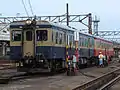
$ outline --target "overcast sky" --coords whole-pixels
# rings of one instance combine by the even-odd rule
[[[32,7],[34,11],[34,14],[38,15],[36,16],[46,15],[44,16],[51,15],[61,15],[66,13],[66,2],[70,3],[69,4],[69,13],[72,14],[83,14],[92,13],[94,17],[95,14],[96,15],[100,18],[99,29],[102,30],[111,30],[120,29],[120,12],[119,8],[120,4],[120,0],[31,0]],[[22,0],[1,0],[0,7],[0,12],[2,15],[3,16],[16,16],[17,13],[20,13],[20,16],[24,16],[26,15],[25,10],[22,3]],[[29,13],[29,15],[32,15],[30,11],[29,4],[28,5],[28,0],[24,0],[27,9]],[[79,28],[84,28],[77,24],[76,26]]]

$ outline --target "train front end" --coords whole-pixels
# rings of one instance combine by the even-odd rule
[[[55,43],[55,37],[53,34],[53,32],[56,33],[55,31],[56,31],[50,23],[46,21],[47,22],[43,21],[43,22],[41,21],[33,22],[33,20],[27,20],[23,21],[18,21],[11,23],[10,28],[11,38],[10,42],[10,46],[11,56],[10,54],[11,59],[16,61],[18,64],[17,69],[18,67],[18,71],[23,71],[28,72],[32,70],[35,71],[35,69],[39,69],[40,71],[47,72],[53,72],[58,69],[61,68],[65,67],[65,61],[63,60],[65,57],[64,52],[65,54],[65,43],[63,40],[65,39],[62,37],[61,36],[62,42],[62,44],[60,41],[59,45],[57,42],[57,45],[53,43]],[[59,33],[63,35],[62,36],[65,34],[63,31],[60,31],[58,30]],[[57,27],[56,29],[58,29]]]
[[[19,67],[26,67],[31,68],[29,67],[33,66],[33,62],[35,58],[35,29],[34,25],[32,21],[28,19],[29,20],[21,21],[15,21],[10,24],[10,38],[11,36],[10,41],[10,57],[11,59],[16,61],[17,64],[20,64],[16,66]]]

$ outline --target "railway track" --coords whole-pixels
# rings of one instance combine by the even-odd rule
[[[70,77],[65,74],[62,73],[60,76],[60,74],[52,76],[49,76],[45,77],[44,74],[42,78],[40,74],[36,75],[31,74],[31,76],[24,76],[18,77],[14,77],[10,80],[8,84],[3,84],[5,85],[1,84],[4,86],[1,86],[0,90],[3,88],[5,88],[5,90],[14,90],[10,88],[14,87],[19,89],[22,86],[20,85],[26,86],[26,85],[28,86],[29,84],[29,88],[27,89],[27,87],[23,87],[26,89],[25,90],[29,90],[29,89],[31,90],[35,89],[36,90],[40,90],[37,87],[42,88],[41,90],[51,90],[49,89],[54,90],[71,90],[76,87],[77,88],[76,86],[78,86],[82,84],[91,80],[91,81],[99,76],[104,74],[108,72],[111,73],[114,69],[115,73],[114,71],[113,75],[108,75],[112,78],[109,80],[104,85],[105,85],[106,84],[113,79],[117,77],[119,73],[118,73],[116,68],[118,68],[119,70],[119,65],[113,65],[115,66],[106,67],[106,69],[104,68],[100,68],[94,67],[82,70],[81,71],[78,75],[79,76],[74,76]],[[101,86],[104,86],[102,85],[100,86],[98,84],[98,87],[96,86],[98,88],[96,89],[92,87],[92,83],[91,86],[88,86],[92,88],[90,89],[91,88],[87,88],[91,90],[97,90],[99,88],[101,88]],[[79,90],[88,90],[85,88],[83,89],[76,89]],[[11,82],[13,81],[15,80],[15,82]],[[17,85],[18,87],[15,86]],[[93,73],[95,74],[92,74]],[[95,80],[94,81],[95,83]],[[97,85],[97,82],[96,83]]]
[[[116,83],[120,80],[120,75],[118,75],[118,76],[106,84],[97,90],[108,90]]]
[[[32,72],[28,73],[24,72],[21,72],[17,73],[19,72],[15,73],[8,73],[4,75],[0,76],[0,84],[8,84],[9,82],[18,80],[23,79],[31,78],[44,77],[52,76],[60,74],[64,72],[64,71],[60,72],[57,72],[53,74],[52,72],[52,74],[47,72]]]
[[[118,73],[120,70],[120,68],[119,68],[115,70],[105,74],[99,77],[92,80],[77,87],[71,90],[108,90],[108,88],[109,88],[113,85],[118,81],[120,80],[120,74],[119,76],[120,73]]]
[[[10,82],[18,80],[18,81],[22,79],[33,78],[33,79],[37,77],[47,77],[50,76],[50,75],[47,74],[46,75],[43,73],[43,74],[39,73],[36,74],[36,73],[30,73],[28,74],[28,73],[21,73],[18,75],[17,74],[12,74],[11,76],[9,73],[6,75],[2,77],[0,77],[0,84],[8,84]],[[87,74],[84,74],[84,72],[83,73],[80,73],[80,77],[82,75],[82,76],[90,77],[90,78],[96,78],[96,76],[95,77],[92,76],[92,77],[89,74],[88,75]],[[117,73],[114,74],[112,75],[108,75],[109,76],[111,77],[111,79],[108,77],[108,79],[110,79],[110,80],[107,80],[109,81],[113,79],[117,76]],[[65,75],[61,80],[63,80],[67,78]],[[82,90],[82,89],[78,89],[78,87],[72,90]],[[88,69],[89,71],[92,70],[94,68]],[[119,67],[119,65],[116,65],[117,67]],[[51,76],[55,76],[56,74]],[[91,86],[88,87],[92,87],[92,83]],[[113,69],[113,68],[110,68],[110,69]],[[57,79],[58,81],[61,81]],[[83,85],[87,87],[86,85]],[[94,90],[94,89],[91,89],[91,90]],[[85,90],[84,88],[83,90]],[[117,69],[116,69],[117,72]],[[112,72],[109,72],[112,73]],[[61,75],[58,75],[61,76]],[[107,78],[107,75],[106,75]],[[95,80],[94,80],[95,83]],[[86,71],[87,72],[87,70]],[[103,86],[101,85],[101,86]],[[108,70],[109,71],[109,70]],[[111,70],[110,70],[111,71]],[[119,71],[119,70],[118,70]],[[114,71],[113,71],[114,72]],[[94,73],[94,72],[93,72]],[[105,72],[106,73],[106,72]],[[100,78],[100,77],[99,77]],[[72,81],[73,82],[73,81]],[[75,81],[76,82],[76,81]],[[94,84],[94,83],[93,83]],[[79,84],[78,85],[79,85]],[[88,85],[88,84],[87,84]],[[96,89],[95,90],[96,90]]]

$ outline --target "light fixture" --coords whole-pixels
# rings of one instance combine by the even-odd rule
[[[20,29],[22,29],[22,26],[19,26]]]
[[[29,25],[33,22],[29,19],[27,19],[26,22],[27,25]]]

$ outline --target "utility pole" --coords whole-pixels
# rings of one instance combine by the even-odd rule
[[[65,33],[66,33],[66,65],[67,71],[67,75],[70,75],[71,71],[69,71],[68,64],[68,55],[69,57],[68,52],[68,47],[69,49],[68,44],[69,46],[68,40],[67,29]],[[67,26],[69,26],[69,15],[68,6],[68,2],[66,5],[66,18]]]
[[[68,8],[68,4],[67,2],[66,6],[67,18],[67,26],[69,26],[69,12]]]
[[[94,35],[98,36],[98,23],[100,22],[99,18],[98,20],[96,15],[94,21],[93,19],[94,29]]]
[[[88,26],[89,34],[92,34],[92,15],[93,14],[89,13],[88,18]]]

